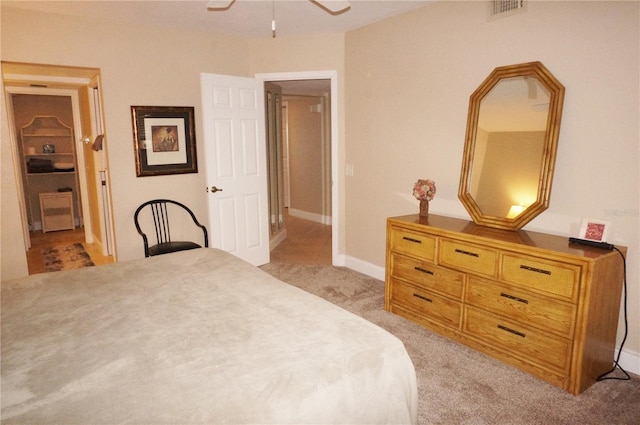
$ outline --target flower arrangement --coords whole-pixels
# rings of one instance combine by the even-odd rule
[[[420,179],[414,184],[413,191],[413,196],[417,199],[421,201],[430,201],[435,198],[436,189],[435,182],[431,180],[425,179]]]

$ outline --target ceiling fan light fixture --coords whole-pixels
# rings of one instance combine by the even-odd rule
[[[236,0],[210,0],[207,4],[207,9],[212,10],[216,10],[221,11],[229,9]]]
[[[276,36],[276,30],[275,11],[275,0],[272,0],[272,23],[271,27],[272,33],[272,38],[275,38]]]
[[[346,12],[351,9],[351,4],[349,1],[339,0],[308,0],[312,3],[331,15],[336,16]],[[231,7],[237,0],[209,0],[207,3],[207,9],[213,11],[225,11],[231,8]],[[272,37],[275,38],[276,34],[275,4],[275,0],[272,0],[272,18],[271,27]]]
[[[339,15],[346,12],[351,9],[351,5],[350,1],[342,0],[308,0],[313,4],[321,8],[332,15]],[[209,0],[207,4],[207,9],[214,11],[224,11],[229,9],[237,0]]]
[[[329,13],[333,15],[338,15],[343,13],[347,11],[351,8],[351,4],[349,1],[339,0],[310,0],[311,2],[320,7]]]

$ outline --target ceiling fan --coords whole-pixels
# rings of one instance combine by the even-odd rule
[[[351,5],[349,1],[335,0],[308,0],[312,3],[320,7],[326,11],[331,14],[336,15],[343,13],[350,9]],[[210,0],[207,5],[207,9],[214,10],[226,10],[230,8],[236,0]]]

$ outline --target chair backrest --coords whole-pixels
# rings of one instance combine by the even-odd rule
[[[139,220],[139,215],[145,207],[149,209],[153,218],[153,222],[155,230],[156,244],[168,243],[172,241],[169,214],[168,204],[173,204],[185,210],[191,217],[194,224],[202,229],[204,238],[204,246],[208,248],[208,235],[206,227],[199,223],[194,213],[185,205],[177,201],[166,199],[155,199],[146,202],[140,205],[135,212],[134,217],[134,221],[136,229],[143,239],[145,250],[145,256],[149,256],[149,244],[147,235],[142,230]]]

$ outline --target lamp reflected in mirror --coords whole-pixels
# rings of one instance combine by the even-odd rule
[[[522,213],[526,208],[525,206],[521,205],[512,205],[508,213],[506,218],[511,219],[515,218],[516,217]]]

